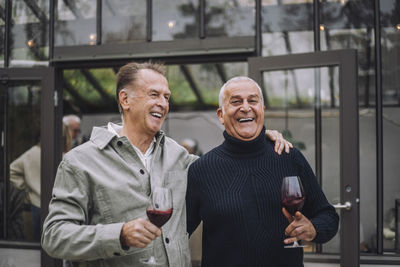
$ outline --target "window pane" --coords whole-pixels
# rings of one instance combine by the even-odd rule
[[[77,114],[103,112],[103,113],[110,112],[118,112],[115,93],[115,72],[113,69],[108,68],[104,69],[80,69],[64,70],[63,75],[64,101],[64,106],[65,114],[75,113]]]
[[[102,0],[102,43],[123,43],[137,41],[142,41],[146,39],[146,0],[135,1],[125,0]]]
[[[198,1],[190,0],[171,0],[167,1],[163,0],[153,0],[153,27],[152,41],[167,40],[194,38],[198,38],[198,24],[197,20],[198,14]]]
[[[49,1],[44,0],[36,1],[29,1],[17,0],[12,2],[11,47],[10,66],[15,67],[44,66],[48,66],[48,41],[49,29],[48,25],[49,17]]]
[[[384,104],[399,105],[400,103],[400,61],[400,5],[399,1],[391,0],[381,1],[381,35],[382,57],[382,70],[383,78],[382,76],[383,88],[383,98]]]
[[[375,78],[374,63],[375,59],[374,50],[374,30],[373,9],[374,5],[372,0],[360,1],[350,0],[344,1],[323,1],[321,4],[321,17],[320,34],[321,50],[334,50],[348,48],[353,48],[358,50],[359,74],[359,78],[358,82],[360,98],[360,106],[368,106],[375,102]]]
[[[167,67],[166,75],[171,93],[171,108],[174,105],[194,105],[197,103],[197,99],[190,86],[182,71],[181,67],[176,65],[172,65]]]
[[[290,54],[295,53],[310,52],[314,50],[313,23],[313,5],[311,0],[297,1],[286,1],[264,0],[262,2],[262,41],[263,45],[262,52],[262,56],[268,56],[282,54]]]
[[[58,46],[87,45],[95,45],[97,37],[96,30],[96,0],[66,0],[64,1],[57,1],[57,14],[55,24],[55,45]]]
[[[375,62],[374,45],[374,5],[372,0],[361,1],[351,0],[343,1],[325,1],[321,2],[321,10],[320,41],[322,50],[332,50],[348,48],[353,48],[358,50],[358,79],[359,101],[360,107],[365,108],[360,110],[359,120],[360,134],[360,197],[361,201],[360,208],[360,251],[365,252],[372,252],[376,246],[376,192],[370,188],[376,188],[376,159],[375,114],[374,109],[368,108],[375,103],[375,73],[374,66]]]
[[[315,165],[316,160],[315,149],[316,142],[315,137],[315,114],[314,110],[315,102],[315,94],[316,90],[320,90],[322,111],[322,178],[321,176],[323,190],[327,198],[330,203],[340,203],[340,158],[339,150],[340,146],[339,141],[339,76],[337,67],[325,67],[323,68],[312,68],[289,70],[263,72],[263,87],[265,90],[264,96],[267,102],[266,108],[266,124],[269,129],[277,129],[302,152],[315,172],[316,172]],[[330,241],[324,245],[323,251],[326,252],[338,253],[340,248],[339,233]],[[313,244],[304,250],[307,252],[315,252],[315,245]],[[332,104],[332,98],[335,99],[333,107]]]
[[[41,152],[40,145],[40,98],[41,92],[40,83],[31,81],[22,83],[14,83],[8,86],[8,113],[7,120],[8,124],[7,139],[8,148],[9,176],[10,182],[9,201],[10,207],[7,217],[9,225],[7,230],[8,240],[40,241],[40,209],[41,205],[40,200],[40,156]]]
[[[381,7],[381,29],[382,61],[382,78],[383,102],[387,107],[383,107],[383,129],[384,187],[384,223],[383,227],[384,245],[384,250],[388,251],[392,251],[396,248],[395,243],[400,244],[399,240],[395,240],[396,229],[398,234],[397,238],[399,238],[400,230],[395,224],[396,212],[396,200],[400,205],[400,184],[398,172],[398,151],[400,148],[400,142],[398,136],[400,136],[400,66],[400,2],[395,0],[384,0],[380,1]],[[400,247],[398,244],[396,253],[400,253]],[[398,219],[400,211],[398,206],[397,213]]]
[[[5,30],[5,9],[4,11],[5,4],[5,0],[0,0],[0,4],[2,8],[0,11],[0,67],[4,67],[4,42],[5,34],[4,36]]]
[[[212,1],[208,0],[206,3],[206,37],[237,36],[255,36],[255,0],[243,0],[239,1],[233,0],[224,0]]]

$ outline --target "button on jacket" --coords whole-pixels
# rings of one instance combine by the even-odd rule
[[[42,247],[51,257],[67,259],[73,261],[75,266],[141,266],[139,259],[150,257],[152,245],[156,246],[157,257],[167,263],[165,266],[178,267],[190,266],[190,258],[186,225],[186,216],[185,197],[187,182],[187,170],[189,165],[199,157],[189,154],[186,150],[162,132],[156,134],[156,143],[152,159],[150,171],[146,170],[126,136],[118,137],[110,132],[106,128],[94,127],[89,141],[67,153],[58,168],[48,215],[44,223],[42,238]],[[139,218],[146,218],[146,208],[151,190],[156,186],[161,186],[171,188],[173,193],[173,213],[171,218],[162,228],[162,235],[145,248],[130,247],[127,251],[120,245],[120,233],[124,222]]]

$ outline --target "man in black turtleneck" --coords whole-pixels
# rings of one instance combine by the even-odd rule
[[[273,143],[265,138],[263,97],[260,86],[248,77],[237,77],[230,80],[221,88],[217,113],[219,119],[225,128],[224,135],[225,141],[192,164],[189,169],[186,200],[187,206],[187,223],[190,235],[203,220],[202,266],[214,266],[218,267],[229,266],[253,266],[289,267],[303,266],[303,252],[302,248],[285,249],[283,245],[302,240],[323,243],[329,241],[337,232],[339,218],[333,206],[329,204],[311,168],[304,157],[298,150],[294,149],[288,154],[277,155],[274,151]],[[306,198],[302,212],[297,212],[293,219],[282,206],[280,196],[281,181],[284,176],[299,176],[303,184]]]

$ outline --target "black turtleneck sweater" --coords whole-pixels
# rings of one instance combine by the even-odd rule
[[[289,154],[283,153],[279,155],[273,151],[273,143],[265,138],[263,129],[258,137],[251,141],[242,141],[231,136],[224,132],[225,141],[192,164],[189,169],[187,194],[186,198],[187,206],[187,222],[189,235],[195,230],[201,221],[203,221],[202,256],[202,266],[228,267],[239,266],[251,266],[292,267],[303,266],[303,252],[301,248],[291,249],[285,249],[283,241],[286,237],[284,231],[289,223],[282,213],[282,207],[280,197],[282,178],[286,176],[300,176],[305,190],[306,200],[302,212],[313,224],[317,232],[314,242],[321,243],[329,241],[337,232],[339,218],[334,208],[329,204],[316,179],[311,168],[302,154],[296,149],[291,149]]]

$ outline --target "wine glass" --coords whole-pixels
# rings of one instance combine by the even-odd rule
[[[146,213],[150,222],[160,228],[170,219],[173,210],[172,193],[171,189],[162,187],[155,187],[152,192],[150,199],[150,203],[146,209]],[[155,246],[153,246],[152,254],[149,259],[142,259],[141,261],[142,263],[154,266],[162,265],[165,263],[156,261],[155,252]]]
[[[281,190],[281,198],[282,204],[290,214],[294,217],[296,212],[301,210],[304,204],[305,199],[305,195],[303,187],[301,181],[300,177],[296,176],[289,176],[283,178]],[[301,245],[296,241],[291,245],[285,246],[285,248],[292,248],[305,247],[307,246]]]

